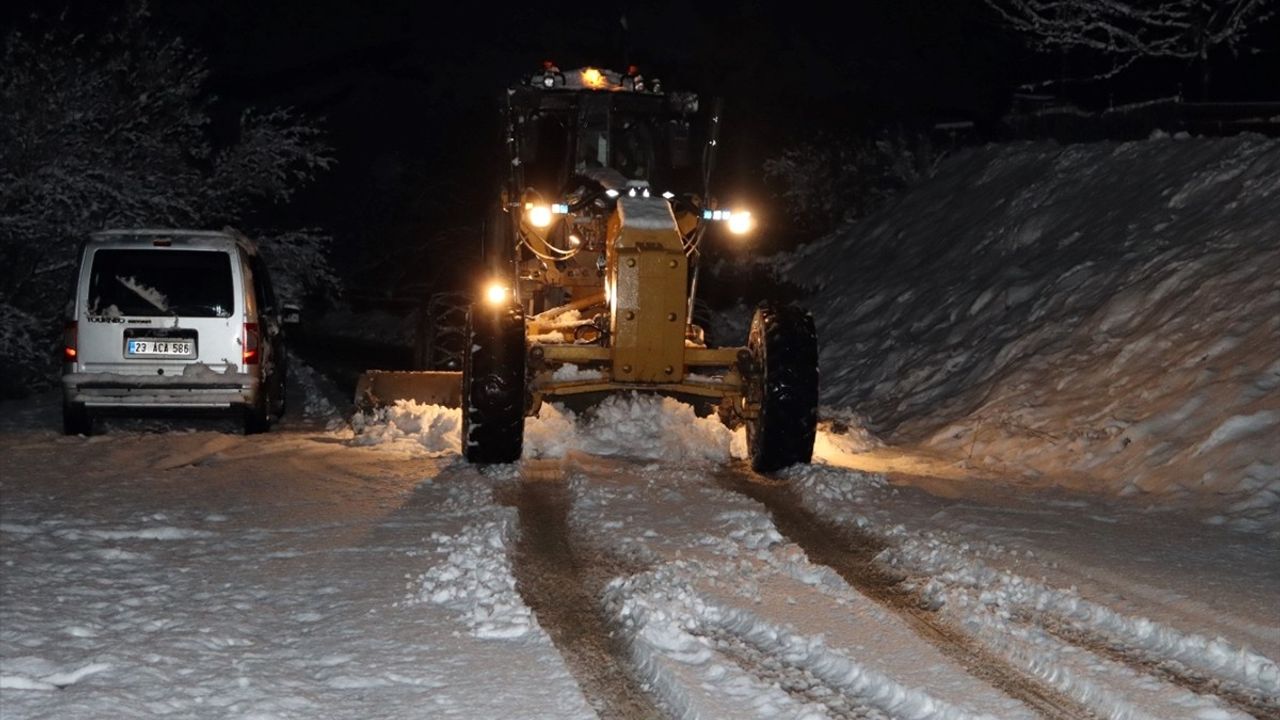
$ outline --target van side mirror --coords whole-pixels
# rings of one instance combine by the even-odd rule
[[[283,304],[281,311],[281,322],[285,325],[301,325],[301,310],[297,305],[289,304]]]

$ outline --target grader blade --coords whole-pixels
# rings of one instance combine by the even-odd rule
[[[364,373],[359,378],[356,389],[355,406],[358,411],[368,411],[376,408],[394,405],[396,400],[411,400],[421,404],[431,404],[454,408],[461,407],[462,372],[452,371],[384,371],[372,370]]]

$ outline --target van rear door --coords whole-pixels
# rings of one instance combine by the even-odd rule
[[[181,374],[188,365],[203,364],[218,372],[238,372],[242,361],[241,350],[240,294],[236,292],[241,269],[228,250],[133,246],[92,248],[88,259],[90,271],[85,284],[78,338],[80,367],[83,372],[158,375]]]

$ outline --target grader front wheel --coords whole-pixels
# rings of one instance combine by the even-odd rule
[[[748,448],[753,469],[759,472],[772,472],[793,464],[810,462],[812,456],[817,420],[818,391],[817,340],[812,316],[799,308],[762,305],[753,317],[748,344],[756,370],[752,395],[760,404],[759,415],[746,421]]]
[[[477,304],[471,307],[467,317],[467,345],[464,355],[462,385],[462,416],[461,435],[463,456],[470,462],[480,464],[515,462],[521,457],[525,407],[525,318],[519,306],[493,307]]]

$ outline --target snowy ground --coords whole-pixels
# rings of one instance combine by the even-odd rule
[[[818,465],[793,470],[782,486],[751,476],[739,461],[741,438],[669,399],[618,398],[587,419],[555,411],[529,423],[529,457],[482,473],[457,459],[457,411],[407,406],[357,423],[359,434],[338,423],[313,385],[300,417],[274,433],[246,438],[208,428],[162,433],[124,423],[90,439],[58,436],[46,406],[5,406],[9,426],[0,439],[7,466],[0,489],[0,715],[6,718],[195,717],[220,718],[630,717],[957,718],[994,717],[1234,718],[1280,714],[1280,610],[1280,550],[1272,543],[1183,516],[1065,494],[1017,491],[954,477],[955,468],[924,457],[898,457],[850,436],[823,435]],[[521,539],[545,519],[518,496],[542,490],[551,516],[561,512],[576,572],[609,634],[615,662],[644,690],[649,711],[620,712],[596,659],[574,651],[561,618],[537,616],[525,599],[532,584]],[[849,545],[830,558],[789,517],[796,515]],[[918,478],[849,469],[896,462],[910,466]],[[869,563],[861,569],[840,562],[861,553]]]

